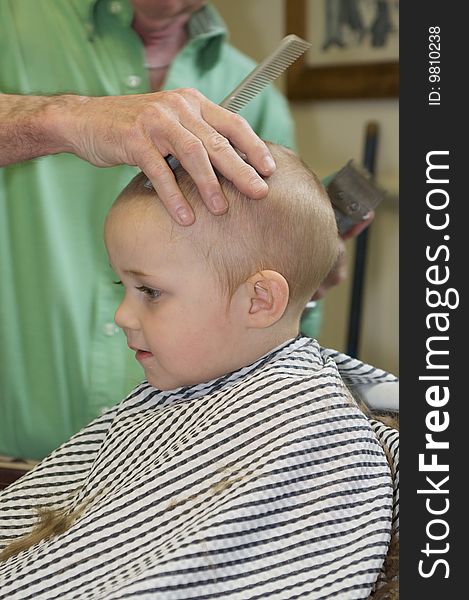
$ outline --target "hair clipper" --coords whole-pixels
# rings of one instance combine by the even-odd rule
[[[385,197],[385,192],[379,189],[371,180],[371,175],[363,168],[357,167],[351,159],[345,166],[336,173],[324,180],[324,184],[334,209],[339,233],[343,235],[354,225],[363,221],[366,217],[381,201]]]

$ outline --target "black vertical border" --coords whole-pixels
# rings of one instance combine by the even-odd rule
[[[469,229],[466,215],[469,211],[469,103],[467,99],[469,22],[463,14],[465,3],[427,0],[423,2],[400,2],[400,9],[400,349],[401,483],[400,585],[403,600],[415,598],[435,599],[465,597],[467,593],[467,523],[469,516],[466,487],[469,481],[466,462],[469,455],[469,432],[467,428],[467,406],[469,402],[468,326],[465,322],[469,249]],[[459,293],[459,306],[453,309],[436,308],[449,314],[450,325],[447,333],[449,354],[439,362],[448,364],[449,381],[439,385],[448,385],[450,398],[446,406],[440,408],[441,419],[445,410],[450,419],[448,428],[433,437],[449,443],[449,448],[437,452],[438,462],[450,465],[448,472],[423,473],[419,468],[419,454],[425,453],[428,415],[432,409],[426,401],[426,391],[432,382],[419,380],[419,375],[426,375],[426,341],[432,333],[426,326],[426,316],[435,310],[427,306],[426,290],[429,285],[426,274],[427,268],[436,263],[450,270],[449,281],[439,289],[455,288]],[[451,222],[445,231],[432,231],[426,224],[427,194],[431,187],[426,181],[426,153],[446,149],[450,154],[439,161],[449,163],[449,184],[441,186],[449,193],[450,203],[447,210]],[[429,27],[440,28],[440,82],[429,82]],[[439,489],[448,489],[448,494],[417,494],[418,489],[433,489],[425,477],[430,476],[437,486],[447,474],[450,480]],[[446,251],[441,251],[439,260],[431,264],[425,255],[427,245],[434,250],[440,245],[447,245],[450,257],[445,261]],[[428,98],[432,87],[440,88],[440,106],[430,106]],[[443,524],[431,521],[439,518],[448,523],[448,535],[437,541],[428,537],[428,532],[441,537],[447,531]],[[427,497],[431,508],[443,510],[450,503],[447,512],[438,516],[430,514],[426,505]],[[421,559],[422,570],[431,576],[425,577],[418,573]],[[427,463],[433,451],[427,451]],[[430,551],[424,552],[428,542]]]

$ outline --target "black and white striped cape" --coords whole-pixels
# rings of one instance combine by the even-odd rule
[[[120,598],[177,599],[272,599],[368,598],[379,574],[390,538],[393,515],[393,481],[382,445],[387,439],[394,443],[397,432],[367,419],[351,400],[343,384],[394,380],[393,376],[343,355],[323,350],[310,338],[298,338],[283,345],[249,366],[211,382],[167,392],[158,392],[145,381],[122,402],[89,425],[0,495],[0,547],[33,528],[37,506],[74,508],[85,503],[86,509],[68,531],[20,553],[0,565],[0,599],[116,599]]]

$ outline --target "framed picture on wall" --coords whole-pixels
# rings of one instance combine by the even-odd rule
[[[307,53],[290,66],[287,72],[286,94],[290,100],[315,100],[396,97],[399,93],[398,36],[399,0],[285,0],[286,20],[286,33],[295,33],[313,44]]]

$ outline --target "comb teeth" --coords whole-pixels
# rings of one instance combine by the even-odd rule
[[[278,48],[252,71],[237,87],[234,91],[221,102],[220,106],[232,111],[237,112],[243,108],[249,101],[267,85],[275,79],[302,54],[312,45],[294,34],[290,34],[285,37]]]

